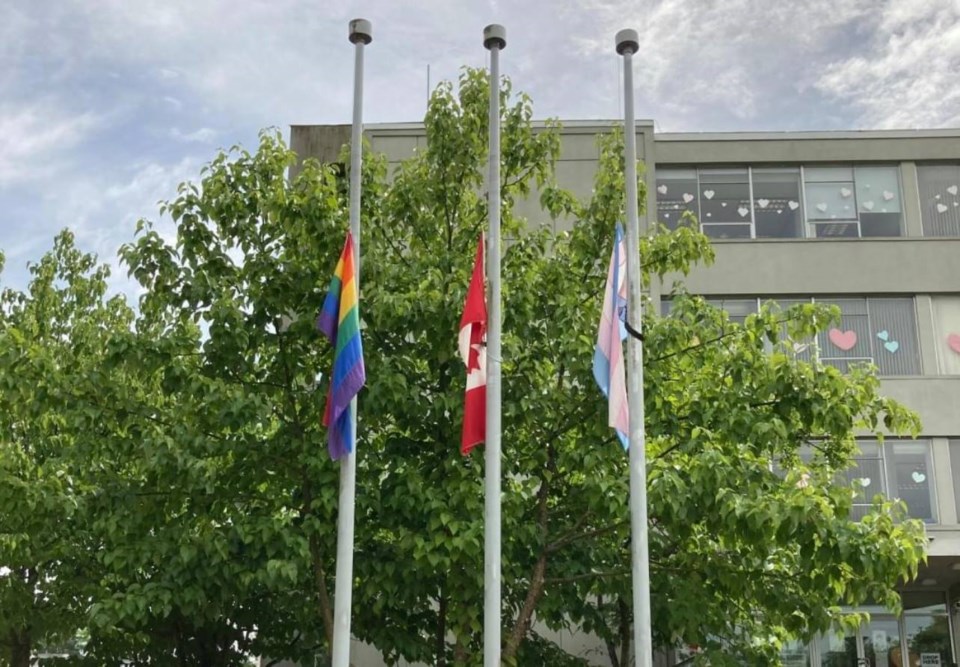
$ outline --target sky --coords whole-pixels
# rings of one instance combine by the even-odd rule
[[[509,41],[501,57],[501,72],[532,97],[537,118],[607,119],[620,117],[620,60],[614,50],[614,33],[625,26],[639,30],[641,45],[635,64],[637,117],[655,119],[657,131],[809,130],[960,127],[960,0],[376,0],[6,0],[0,4],[0,246],[7,258],[0,284],[23,288],[28,278],[26,266],[48,250],[58,229],[73,228],[81,247],[115,266],[114,289],[130,292],[130,285],[115,258],[118,246],[133,239],[135,222],[142,217],[170,226],[158,216],[158,201],[175,198],[177,183],[198,179],[201,167],[221,149],[240,144],[254,149],[260,128],[276,127],[288,138],[290,124],[347,124],[351,120],[353,48],[346,38],[349,19],[363,16],[373,23],[374,42],[366,49],[364,122],[403,122],[423,119],[429,84],[455,79],[461,66],[486,66],[482,27],[495,22],[505,25]]]

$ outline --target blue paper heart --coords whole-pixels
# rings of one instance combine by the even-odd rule
[[[899,342],[895,341],[891,341],[884,343],[884,346],[889,352],[894,353],[899,349]]]
[[[877,333],[877,337],[883,341],[887,341],[889,337],[889,333],[886,329]]]

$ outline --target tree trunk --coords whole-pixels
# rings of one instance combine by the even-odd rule
[[[9,640],[10,646],[10,663],[11,667],[30,667],[32,643],[29,629],[25,629],[20,632],[11,632]]]
[[[445,594],[445,579],[441,584],[439,598],[438,621],[436,639],[436,663],[437,667],[446,667],[447,663],[446,658],[446,624],[447,602]]]
[[[464,635],[458,633],[454,651],[454,665],[457,667],[462,667],[468,664],[469,656],[466,645],[464,641]]]
[[[326,576],[321,557],[319,541],[316,535],[311,535],[309,542],[311,554],[316,594],[323,623],[327,646],[332,648],[333,643],[333,616],[332,607],[326,582]]]
[[[622,597],[618,597],[617,603],[618,605],[619,627],[621,645],[620,658],[621,664],[628,665],[632,663],[631,648],[631,634],[630,609]],[[634,652],[640,647],[633,647]]]
[[[621,665],[618,655],[616,643],[612,639],[606,638],[604,640],[610,662],[612,667],[620,667]],[[603,617],[604,600],[602,594],[597,594],[597,604],[598,614],[602,620]]]
[[[502,661],[507,661],[514,658],[519,647],[528,632],[536,606],[543,592],[545,583],[545,574],[547,563],[547,554],[545,549],[540,555],[535,565],[530,585],[523,605],[518,615],[517,620],[502,652]]]

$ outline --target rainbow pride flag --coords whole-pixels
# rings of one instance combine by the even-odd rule
[[[365,376],[359,320],[358,292],[354,260],[354,249],[352,235],[348,232],[343,250],[330,283],[329,290],[316,323],[318,329],[325,334],[335,347],[333,369],[326,404],[323,425],[328,428],[328,447],[331,458],[335,460],[353,452],[355,444],[354,422],[351,402],[365,383]]]

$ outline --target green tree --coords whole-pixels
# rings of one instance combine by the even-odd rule
[[[168,244],[147,224],[122,257],[145,291],[137,334],[114,343],[113,371],[139,375],[133,390],[114,384],[90,427],[102,430],[101,456],[130,462],[114,510],[129,513],[106,531],[107,594],[93,610],[97,628],[114,627],[155,654],[229,665],[248,651],[295,658],[323,648],[329,639],[338,468],[326,458],[321,420],[325,383],[316,374],[330,366],[330,349],[312,326],[347,226],[345,176],[309,161],[291,183],[285,177],[296,158],[269,132],[255,155],[240,151],[216,157],[197,186],[185,184],[166,208],[179,226],[176,241]],[[655,636],[659,647],[696,642],[715,664],[738,657],[769,665],[784,638],[814,634],[842,617],[839,605],[872,600],[893,604],[896,582],[913,574],[922,555],[922,527],[902,519],[898,506],[882,502],[860,523],[850,520],[851,490],[831,483],[852,458],[856,430],[916,431],[915,417],[879,395],[876,377],[860,369],[846,376],[796,359],[790,341],[807,338],[837,314],[811,305],[780,312],[773,304],[740,327],[679,288],[671,317],[649,316],[645,325],[646,391]],[[354,632],[387,658],[475,665],[482,641],[483,453],[457,454],[465,369],[456,354],[456,334],[476,241],[485,226],[486,76],[466,69],[456,89],[444,83],[430,99],[424,148],[389,174],[382,158],[368,155],[364,172],[361,311],[369,387],[360,396]],[[560,148],[557,124],[534,128],[530,100],[503,82],[504,374],[504,663],[555,665],[557,648],[533,629],[534,619],[554,629],[580,624],[605,639],[612,664],[627,664],[630,637],[627,459],[605,423],[605,408],[591,372],[595,328],[614,224],[623,214],[622,154],[617,133],[605,135],[593,197],[582,203],[555,185],[553,165]],[[654,228],[640,249],[648,283],[712,258],[708,240],[688,226],[672,232]],[[518,218],[513,206],[537,187],[544,210],[538,220]]]
[[[68,640],[83,626],[88,596],[94,593],[96,578],[95,545],[89,536],[90,501],[98,488],[89,481],[91,463],[77,455],[87,437],[73,416],[62,409],[64,396],[75,390],[79,377],[100,365],[108,339],[130,327],[134,316],[121,297],[106,298],[108,269],[97,265],[95,257],[76,250],[72,233],[64,232],[56,237],[53,250],[28,268],[32,277],[26,292],[5,287],[0,295],[0,528],[0,648],[0,664],[26,667],[37,644]]]

